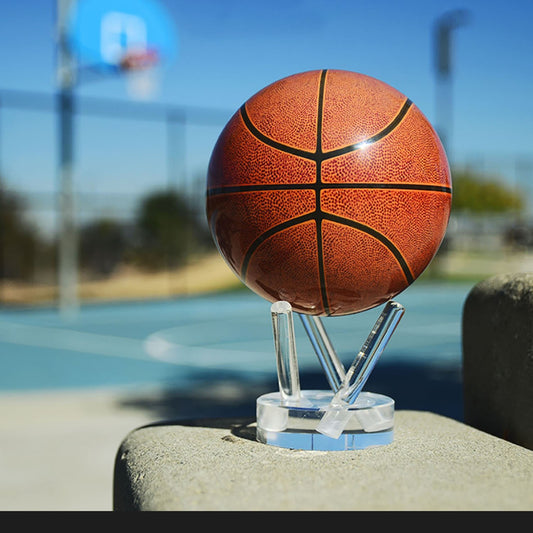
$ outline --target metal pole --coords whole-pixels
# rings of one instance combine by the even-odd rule
[[[181,110],[172,109],[166,113],[166,126],[167,178],[167,192],[179,194],[185,195],[186,202],[190,201],[186,186],[187,182],[186,177],[186,114]],[[189,262],[190,245],[191,247],[189,233],[187,230],[185,239],[183,242],[185,253],[186,262]],[[172,296],[172,284],[171,280],[173,276],[169,256],[168,266],[169,286],[168,297]],[[181,277],[182,287],[184,294],[188,292],[187,288],[188,282],[186,274],[182,273]],[[166,255],[170,254],[169,250]]]
[[[451,149],[452,151],[453,107],[452,74],[453,70],[452,61],[452,33],[454,29],[467,23],[469,19],[469,12],[465,10],[456,10],[446,13],[437,19],[434,29],[434,41],[436,84],[436,128],[447,154],[449,160],[451,165],[452,158]]]
[[[73,90],[75,82],[75,61],[70,51],[66,35],[66,22],[73,0],[57,0],[58,45],[57,68],[59,91],[58,103],[59,119],[59,233],[58,268],[59,310],[64,317],[69,318],[75,314],[78,308],[77,279],[77,239],[75,222],[73,184],[73,121],[74,101]]]

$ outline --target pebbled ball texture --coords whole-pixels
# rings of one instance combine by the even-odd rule
[[[400,92],[381,81],[359,73],[337,70],[316,70],[293,75],[271,84],[250,98],[232,117],[222,132],[213,150],[208,169],[206,211],[212,235],[221,254],[240,279],[251,289],[269,301],[287,300],[297,312],[313,315],[328,316],[352,314],[380,305],[404,290],[422,273],[436,253],[445,234],[451,206],[451,178],[445,153],[436,132],[418,108]]]

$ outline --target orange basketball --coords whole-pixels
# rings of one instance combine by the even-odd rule
[[[252,96],[232,117],[220,135],[210,159],[207,182],[207,215],[212,234],[220,252],[232,269],[248,287],[269,301],[286,300],[300,313],[323,316],[345,315],[369,309],[385,302],[409,286],[423,271],[436,253],[445,234],[451,206],[451,180],[446,155],[435,131],[420,110],[405,96],[387,84],[362,74],[338,70],[318,70],[296,74],[273,83]]]

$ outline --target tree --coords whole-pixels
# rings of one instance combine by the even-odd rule
[[[12,192],[6,191],[0,179],[0,279],[29,280],[33,275],[37,257],[41,244],[37,231],[33,228],[24,217],[25,205],[21,197]]]
[[[452,208],[455,213],[492,214],[511,212],[519,212],[523,210],[525,206],[523,196],[511,190],[500,181],[495,179],[490,179],[478,173],[468,170],[459,171],[453,172],[453,197]]]
[[[174,268],[183,264],[188,256],[193,253],[205,250],[211,239],[197,219],[196,213],[179,193],[175,191],[161,191],[152,193],[141,202],[136,221],[137,239],[135,254],[135,260],[142,267],[152,270],[164,268]]]
[[[81,228],[79,240],[80,244],[80,266],[99,276],[106,276],[111,274],[115,269],[124,259],[129,244],[127,233],[127,228],[121,223],[111,219],[104,218],[93,221]]]

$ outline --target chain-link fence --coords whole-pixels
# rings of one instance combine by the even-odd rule
[[[214,290],[239,284],[215,250],[209,235],[204,212],[205,178],[211,150],[231,111],[147,104],[77,97],[73,109],[73,199],[77,298],[82,301],[157,298]],[[0,90],[0,302],[4,304],[57,304],[61,285],[58,264],[61,225],[62,193],[59,175],[59,100],[55,95]],[[473,280],[504,271],[533,269],[533,208],[533,156],[498,156],[493,153],[467,157],[454,167],[454,190],[470,176],[475,178],[478,188],[472,194],[519,198],[520,202],[487,212],[481,209],[464,208],[453,210],[446,239],[437,258],[425,274],[429,277],[466,279]]]
[[[73,142],[72,197],[74,216],[75,254],[77,294],[80,299],[108,299],[160,297],[193,292],[202,288],[191,277],[200,262],[213,261],[214,249],[207,230],[204,207],[206,169],[211,150],[230,113],[220,110],[145,104],[77,97],[73,107]],[[58,264],[62,218],[62,185],[59,176],[59,99],[52,95],[0,90],[0,301],[4,303],[53,303],[57,301],[60,287]]]

